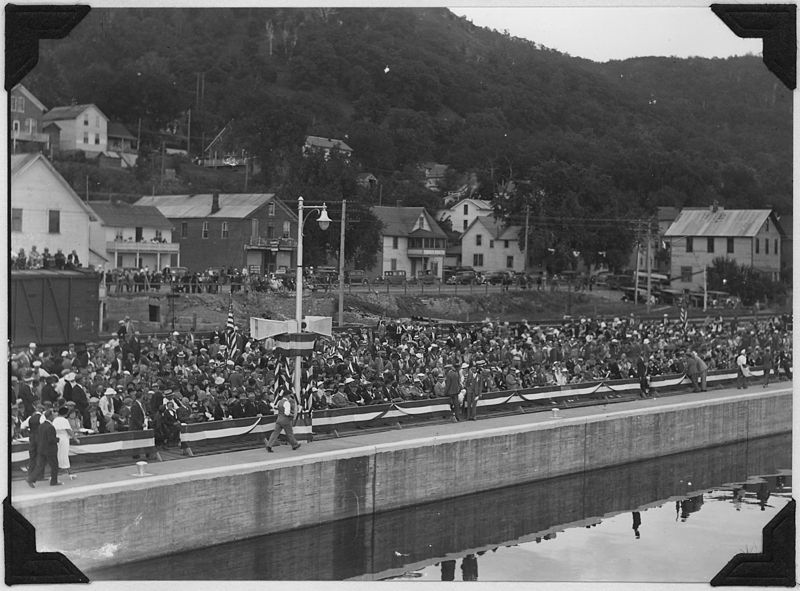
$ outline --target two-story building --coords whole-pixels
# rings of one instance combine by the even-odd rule
[[[180,258],[182,265],[193,271],[201,272],[210,267],[247,267],[250,273],[262,274],[284,268],[292,269],[295,265],[297,238],[296,232],[297,215],[272,193],[225,194],[214,193],[210,194],[144,196],[135,204],[156,207],[174,226],[173,241],[180,243]]]
[[[679,289],[702,289],[705,269],[711,266],[715,258],[727,258],[765,274],[770,280],[778,280],[781,267],[781,243],[784,233],[773,211],[769,209],[743,210],[728,210],[717,205],[707,208],[684,208],[665,233],[670,249],[672,286]]]
[[[43,154],[39,153],[11,155],[10,208],[10,230],[11,248],[16,253],[22,247],[28,254],[34,245],[41,254],[46,247],[53,256],[60,248],[65,256],[75,250],[83,267],[90,263],[89,223],[95,219],[95,214],[81,199]]]
[[[47,109],[23,84],[16,84],[9,93],[10,126],[9,151],[13,154],[29,152],[46,152],[49,145],[49,136],[41,131],[43,115]]]
[[[428,190],[435,191],[439,191],[445,179],[448,168],[448,165],[432,162],[426,162],[419,165],[424,175],[424,185]]]
[[[443,272],[447,235],[428,212],[423,207],[403,207],[373,206],[372,211],[383,224],[380,241],[381,247],[378,265],[369,271],[370,277],[383,276],[384,272],[401,270],[405,271],[408,278],[414,277],[423,272],[428,272],[442,279]]]
[[[54,150],[64,152],[82,151],[89,155],[103,153],[108,149],[108,119],[95,104],[81,104],[55,107],[43,115],[43,129],[50,137],[50,144]]]
[[[123,124],[115,122],[109,122],[107,129],[107,151],[112,157],[117,158],[119,167],[124,168],[133,168],[138,158],[138,147],[136,138]]]
[[[497,220],[492,216],[482,216],[474,219],[465,232],[461,235],[461,246],[462,264],[483,272],[503,271],[523,272],[525,266],[524,253],[520,246],[520,226],[504,226],[502,222]]]
[[[172,240],[173,225],[156,207],[133,205],[118,201],[102,202],[97,201],[88,203],[98,219],[91,224],[91,249],[105,260],[107,266],[119,268],[147,268],[153,270],[181,266],[180,255],[180,245]]]
[[[441,222],[449,219],[453,231],[461,233],[465,232],[471,223],[479,217],[492,215],[493,211],[491,203],[485,200],[471,198],[467,198],[459,201],[448,208],[437,211],[437,220]]]

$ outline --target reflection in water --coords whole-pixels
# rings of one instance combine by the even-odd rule
[[[91,579],[344,580],[405,579],[455,581],[459,562],[462,581],[477,580],[479,557],[483,581],[522,580],[617,580],[617,573],[608,574],[598,556],[625,557],[627,568],[646,564],[648,580],[709,580],[716,571],[691,575],[699,578],[678,579],[668,578],[688,565],[668,565],[662,574],[654,563],[664,563],[671,555],[695,544],[721,545],[699,534],[705,531],[722,538],[740,525],[720,512],[722,502],[731,512],[731,502],[746,517],[742,507],[752,504],[756,514],[767,519],[784,505],[791,493],[791,434],[787,434],[578,474],[358,518],[231,543],[87,573]],[[685,534],[682,540],[664,537],[668,522]],[[541,562],[531,571],[531,552],[544,556],[552,555],[551,564]],[[695,547],[695,561],[702,561],[708,546]],[[760,543],[761,523],[755,531],[755,542]],[[728,555],[747,550],[742,546]],[[569,556],[569,564],[564,565],[563,555]]]

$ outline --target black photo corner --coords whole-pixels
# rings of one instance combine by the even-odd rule
[[[792,4],[714,4],[709,7],[738,37],[763,39],[763,60],[767,68],[789,89],[796,89],[796,6]],[[88,5],[43,5],[29,6],[6,4],[5,90],[9,90],[23,79],[38,63],[39,39],[63,39],[91,11]],[[755,554],[738,554],[711,580],[711,586],[795,586],[795,501],[791,501],[763,530],[763,552]],[[58,552],[37,552],[35,529],[12,505],[8,496],[3,503],[5,554],[5,581],[6,585],[29,584],[88,583],[88,578],[70,562],[69,558]]]

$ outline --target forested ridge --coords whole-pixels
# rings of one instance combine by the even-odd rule
[[[717,201],[726,208],[775,206],[779,213],[791,213],[792,175],[791,94],[755,56],[719,59],[647,57],[600,63],[572,57],[531,42],[476,26],[442,8],[276,8],[148,9],[94,9],[66,40],[42,42],[39,64],[24,82],[48,107],[75,102],[97,104],[107,116],[135,130],[141,118],[143,146],[159,147],[157,131],[171,125],[185,136],[188,110],[192,110],[192,152],[230,122],[232,143],[258,157],[263,170],[252,182],[280,193],[360,198],[353,179],[358,172],[370,171],[380,179],[383,202],[439,206],[439,196],[419,188],[417,163],[435,161],[451,167],[444,188],[451,191],[470,181],[480,197],[504,196],[498,208],[518,222],[526,206],[543,219],[561,215],[599,220],[652,215],[656,206],[700,206]],[[307,162],[299,154],[306,134],[343,139],[355,150],[351,162]]]

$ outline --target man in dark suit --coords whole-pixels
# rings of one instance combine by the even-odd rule
[[[648,378],[648,370],[647,365],[642,355],[637,356],[636,371],[640,386],[640,398],[649,398],[650,388]]]
[[[35,482],[44,476],[45,465],[49,465],[50,473],[50,486],[56,486],[64,484],[58,481],[58,467],[57,446],[58,440],[54,426],[51,424],[55,414],[49,408],[44,415],[44,420],[40,423],[37,435],[37,459],[35,468],[33,473],[28,473],[27,482],[31,488],[35,488]]]
[[[453,365],[449,363],[445,365],[446,374],[445,383],[445,394],[450,400],[451,409],[453,410],[453,421],[461,421],[461,406],[458,399],[461,387],[458,372],[454,369]]]
[[[38,432],[40,423],[43,419],[43,407],[39,404],[34,411],[21,425],[22,430],[27,429],[29,436],[29,462],[26,470],[28,474],[34,473],[36,468],[38,452],[37,453]]]
[[[142,399],[143,395],[142,391],[137,391],[135,395],[135,399],[131,407],[131,413],[129,426],[129,430],[133,431],[144,430],[145,426],[146,415]]]

